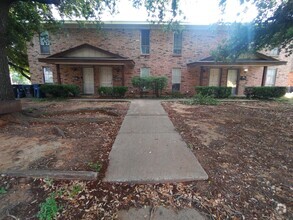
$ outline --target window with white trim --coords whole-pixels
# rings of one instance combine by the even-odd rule
[[[150,76],[150,68],[144,67],[140,69],[140,77],[146,77]]]
[[[178,92],[180,91],[181,79],[181,69],[179,68],[173,68],[172,71],[172,92]]]
[[[219,86],[220,84],[220,69],[216,68],[212,68],[210,69],[209,80],[209,86]]]
[[[277,73],[277,68],[268,68],[266,74],[265,82],[265,86],[275,86],[276,77]]]
[[[40,33],[39,37],[40,45],[40,50],[41,54],[50,54],[50,44],[49,35],[48,31],[43,31],[45,32]]]
[[[141,30],[141,54],[149,54],[150,52],[150,30]]]
[[[43,73],[44,83],[53,83],[53,73],[50,67],[43,67]]]
[[[174,32],[174,33],[173,37],[174,35],[173,48],[173,54],[178,55],[180,55],[182,52],[182,32]]]

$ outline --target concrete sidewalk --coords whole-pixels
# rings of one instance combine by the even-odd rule
[[[133,100],[110,153],[110,160],[104,181],[109,182],[153,183],[172,182],[178,182],[196,180],[204,180],[208,178],[207,174],[203,169],[194,155],[188,148],[186,144],[175,129],[167,114],[158,100]]]

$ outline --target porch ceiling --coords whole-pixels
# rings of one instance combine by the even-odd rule
[[[212,56],[193,62],[187,64],[188,67],[201,66],[220,66],[225,67],[225,66],[229,67],[234,66],[271,66],[284,65],[288,62],[284,61],[281,61],[272,57],[259,53],[256,53],[251,56],[243,56],[236,60],[232,62],[227,62],[215,61],[215,60]]]

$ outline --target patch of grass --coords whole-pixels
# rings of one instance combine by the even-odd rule
[[[51,193],[48,198],[46,198],[45,202],[41,203],[40,206],[40,210],[37,215],[38,219],[43,220],[51,220],[56,219],[58,211],[62,208],[60,207],[59,207],[55,198],[56,194],[55,193]]]
[[[82,186],[77,184],[78,185],[73,185],[72,189],[69,195],[70,197],[74,197],[80,193],[83,189],[82,190]]]
[[[282,97],[280,98],[276,98],[275,101],[283,103],[293,104],[293,98]]]
[[[183,102],[184,104],[191,105],[218,105],[219,103],[220,102],[216,99],[212,97],[208,96],[204,96],[200,94],[197,94],[197,95],[193,97],[193,98]]]
[[[102,166],[98,161],[94,163],[93,162],[89,162],[88,165],[93,171],[98,172],[101,170]]]
[[[7,191],[4,187],[0,187],[0,195],[3,195],[7,193]]]

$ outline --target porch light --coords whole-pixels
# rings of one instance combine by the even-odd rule
[[[243,67],[244,72],[247,73],[248,71],[248,67]]]

